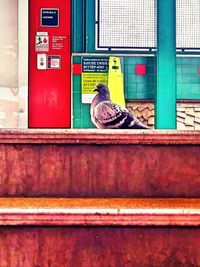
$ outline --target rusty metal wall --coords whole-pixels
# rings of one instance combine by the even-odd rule
[[[78,267],[120,267],[124,266],[129,267],[138,266],[142,267],[155,266],[171,267],[186,266],[200,266],[200,248],[199,244],[200,236],[200,228],[177,228],[173,227],[169,228],[137,227],[86,227],[50,227],[46,228],[38,227],[22,227],[18,228],[8,227],[0,227],[0,237],[1,259],[0,266],[3,267],[59,267]]]
[[[199,166],[200,158],[200,146],[196,145],[122,145],[92,145],[48,144],[0,144],[0,196],[29,196],[84,197],[199,197],[200,193],[200,170]]]

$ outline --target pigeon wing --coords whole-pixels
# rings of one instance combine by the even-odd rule
[[[126,109],[110,101],[101,101],[94,109],[93,115],[95,123],[98,128],[103,128],[103,129],[107,128],[114,129],[127,129],[132,125],[133,127],[134,122],[134,118],[130,112]]]

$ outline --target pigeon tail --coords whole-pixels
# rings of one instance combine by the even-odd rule
[[[151,129],[151,128],[141,123],[139,124],[136,123],[135,125],[131,126],[130,125],[128,129]]]

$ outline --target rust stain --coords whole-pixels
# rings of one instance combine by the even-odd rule
[[[109,267],[156,266],[172,267],[183,266],[200,266],[200,248],[199,244],[200,236],[200,228],[154,227],[128,227],[126,228],[116,227],[50,227],[46,228],[42,227],[22,227],[18,228],[8,227],[0,227],[0,236],[1,258],[0,266],[5,267],[37,267],[47,267],[51,266],[56,267],[64,266],[75,267],[86,267],[90,266],[97,267]]]
[[[19,196],[40,197],[44,196],[55,197],[159,197],[200,197],[200,170],[199,166],[200,158],[200,146],[196,145],[177,145],[169,146],[161,145],[157,146],[149,145],[92,145],[48,144],[0,144],[0,196]]]

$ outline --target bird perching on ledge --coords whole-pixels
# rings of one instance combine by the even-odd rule
[[[98,93],[97,94],[94,98],[91,104],[90,112],[92,121],[95,126],[100,129],[150,129],[150,128],[142,123],[125,108],[122,107],[114,103],[110,100],[110,95],[109,90],[107,86],[101,83],[97,85],[97,87],[93,90]]]

